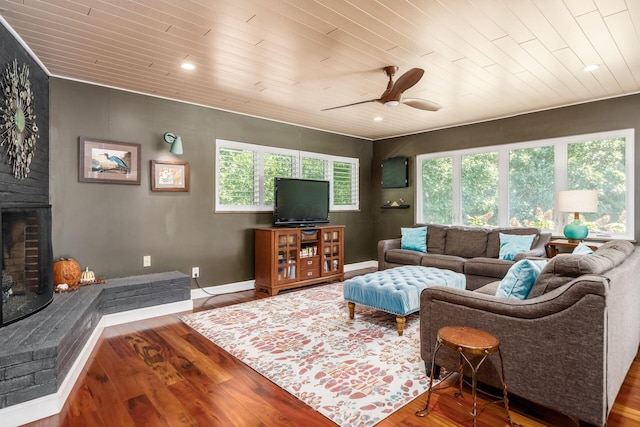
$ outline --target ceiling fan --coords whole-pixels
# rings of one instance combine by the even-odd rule
[[[320,111],[327,111],[350,106],[373,102],[378,102],[390,107],[394,107],[402,103],[411,107],[428,111],[437,111],[443,107],[434,102],[418,98],[407,98],[403,97],[403,92],[414,86],[423,76],[425,70],[418,68],[412,68],[397,79],[394,84],[393,78],[398,68],[397,66],[387,66],[383,68],[384,73],[388,76],[389,80],[387,88],[378,99],[372,99],[334,107],[324,109]]]

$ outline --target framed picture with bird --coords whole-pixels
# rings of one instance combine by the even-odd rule
[[[141,144],[103,140],[86,137],[79,137],[79,181],[85,182],[140,185],[141,149]]]

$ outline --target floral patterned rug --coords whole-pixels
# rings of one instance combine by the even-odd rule
[[[408,316],[403,337],[397,335],[395,316],[356,305],[356,320],[349,320],[347,304],[342,295],[342,283],[286,293],[250,302],[182,316],[181,320],[219,346],[261,374],[340,426],[373,426],[427,390],[429,382],[419,352],[418,313]]]

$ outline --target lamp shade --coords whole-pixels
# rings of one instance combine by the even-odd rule
[[[171,145],[170,151],[171,153],[180,155],[183,154],[183,148],[182,141],[180,136],[176,136],[175,140],[174,141]]]
[[[597,212],[598,208],[598,194],[597,190],[567,190],[565,191],[560,191],[558,195],[558,211],[563,212]]]
[[[571,242],[577,242],[586,238],[589,233],[588,227],[580,222],[579,216],[579,212],[597,212],[598,208],[598,194],[596,190],[569,190],[565,191],[560,191],[558,197],[558,210],[561,212],[574,212],[574,221],[566,224],[563,231],[566,238]]]
[[[164,134],[163,138],[165,142],[171,145],[170,150],[171,153],[180,155],[183,154],[183,149],[181,137],[170,132]]]

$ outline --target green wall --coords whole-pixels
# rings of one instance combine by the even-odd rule
[[[415,156],[419,154],[513,143],[621,129],[634,128],[636,141],[635,158],[635,239],[640,240],[640,223],[638,219],[640,198],[638,194],[640,175],[640,151],[637,147],[640,140],[640,94],[517,116],[513,117],[384,140],[374,142],[372,170],[372,196],[374,231],[375,236],[374,241],[399,236],[401,227],[415,223]],[[381,189],[381,164],[383,160],[395,156],[409,156],[409,187],[398,189]],[[411,205],[410,209],[394,210],[380,208],[387,200],[396,200],[401,197]]]
[[[221,139],[360,158],[360,212],[330,213],[331,223],[345,225],[345,264],[373,260],[375,243],[372,232],[370,194],[372,142],[368,141],[127,92],[51,77],[50,82],[50,192],[53,220],[53,248],[55,257],[74,257],[83,267],[88,266],[99,276],[110,278],[164,271],[179,270],[189,275],[193,266],[200,266],[200,285],[207,286],[253,280],[254,260],[253,228],[271,225],[272,213],[214,213],[215,183],[215,139]],[[78,182],[78,140],[80,136],[141,144],[141,186]],[[150,192],[150,160],[177,160],[190,162],[190,189],[188,193]],[[184,146],[184,156],[173,156],[161,137],[168,131],[181,135]],[[142,268],[143,255],[151,255],[152,267]]]
[[[400,227],[414,223],[415,191],[415,158],[417,154],[510,143],[628,128],[640,129],[640,94],[373,142],[112,89],[55,78],[50,78],[50,190],[53,209],[53,241],[55,257],[71,256],[101,276],[110,278],[176,269],[189,274],[192,266],[200,266],[202,286],[210,286],[253,279],[253,228],[271,225],[271,213],[214,213],[215,171],[215,138],[360,158],[360,212],[331,213],[332,223],[346,225],[345,260],[347,264],[375,259],[377,240],[398,236]],[[85,183],[78,182],[78,140],[80,136],[142,144],[142,177],[140,186]],[[187,160],[191,167],[191,190],[187,193],[159,193],[150,191],[149,160]],[[381,189],[381,164],[385,158],[405,155],[410,158],[410,187],[398,189]],[[180,157],[171,155],[161,137],[167,130],[182,136],[186,153]],[[400,199],[411,205],[411,209],[393,210],[380,208],[386,201]],[[142,268],[142,255],[152,255],[152,267]],[[636,219],[636,240],[640,235],[640,222]],[[640,150],[635,150],[636,165],[640,165]],[[640,212],[637,190],[635,212]],[[640,176],[636,167],[636,182]]]

